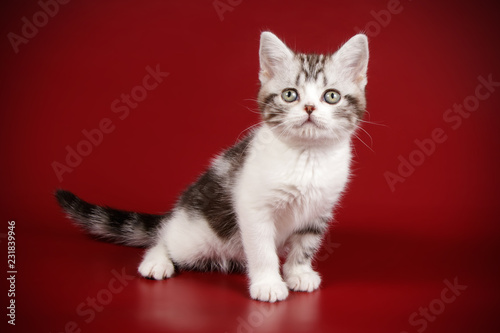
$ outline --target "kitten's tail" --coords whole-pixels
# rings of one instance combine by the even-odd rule
[[[64,210],[70,218],[92,235],[112,242],[132,246],[149,246],[153,244],[157,234],[157,230],[163,219],[167,218],[167,215],[156,215],[124,211],[88,203],[82,200],[72,193],[64,190],[57,190],[55,196],[59,204]]]

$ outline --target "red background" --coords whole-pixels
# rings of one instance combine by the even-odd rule
[[[187,332],[201,330],[205,332],[299,332],[417,332],[421,325],[411,325],[408,318],[421,307],[438,304],[447,279],[468,287],[427,324],[426,332],[498,332],[499,287],[498,136],[500,86],[455,130],[442,119],[446,111],[475,93],[479,75],[500,83],[498,9],[493,1],[458,1],[402,0],[398,9],[403,11],[378,24],[373,14],[388,10],[388,1],[230,1],[232,10],[218,16],[211,0],[201,1],[73,1],[60,6],[59,10],[16,54],[7,36],[10,32],[21,34],[24,15],[31,21],[41,6],[34,1],[3,1],[1,28],[0,151],[2,155],[0,248],[6,253],[7,220],[16,220],[16,326],[10,331],[62,332],[71,321],[83,332]],[[299,51],[332,52],[360,29],[369,33],[371,53],[367,91],[369,115],[355,142],[354,176],[316,266],[324,279],[320,290],[311,294],[293,293],[285,303],[265,304],[249,300],[245,276],[184,272],[169,281],[132,280],[89,321],[75,310],[90,297],[104,296],[114,270],[134,275],[143,250],[92,241],[63,217],[51,194],[57,187],[70,190],[87,200],[125,209],[156,213],[170,209],[180,191],[198,176],[213,155],[234,142],[250,126],[259,121],[255,100],[258,89],[258,47],[260,31],[271,30]],[[65,163],[67,145],[74,148],[85,138],[81,131],[96,129],[103,118],[110,118],[114,127],[81,163],[59,181],[52,167],[54,161]],[[407,159],[417,148],[415,141],[430,138],[434,129],[442,128],[448,138],[392,192],[383,173],[398,173],[399,155]],[[111,103],[142,83],[147,66],[157,66],[169,74],[123,121],[111,110]],[[2,279],[2,327],[6,327],[7,283]]]

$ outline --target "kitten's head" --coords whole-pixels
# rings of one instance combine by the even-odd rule
[[[296,143],[312,143],[340,141],[350,137],[363,117],[366,103],[364,90],[367,83],[368,41],[366,35],[360,34],[354,36],[332,55],[322,55],[294,53],[277,37],[268,31],[261,34],[260,55],[260,75],[261,87],[258,98],[264,122],[283,140]]]

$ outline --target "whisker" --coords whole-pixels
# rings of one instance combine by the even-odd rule
[[[360,141],[370,150],[373,152],[375,151],[369,146],[355,133],[351,134],[354,136]]]
[[[356,129],[359,129],[363,131],[370,139],[370,144],[372,147],[373,143],[373,139],[372,137],[366,130],[359,126],[358,125]]]
[[[379,123],[363,120],[358,120],[359,122],[368,124],[373,125],[388,127],[386,124]]]
[[[237,138],[237,140],[240,140],[241,135],[246,132],[251,130],[252,129],[265,123],[265,121],[261,121],[248,127],[242,131],[240,133]]]

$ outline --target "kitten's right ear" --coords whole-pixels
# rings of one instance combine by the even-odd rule
[[[265,31],[267,32],[262,32],[260,42],[260,69],[259,78],[262,84],[264,83],[274,76],[287,68],[287,64],[293,59],[294,54],[275,34]]]

